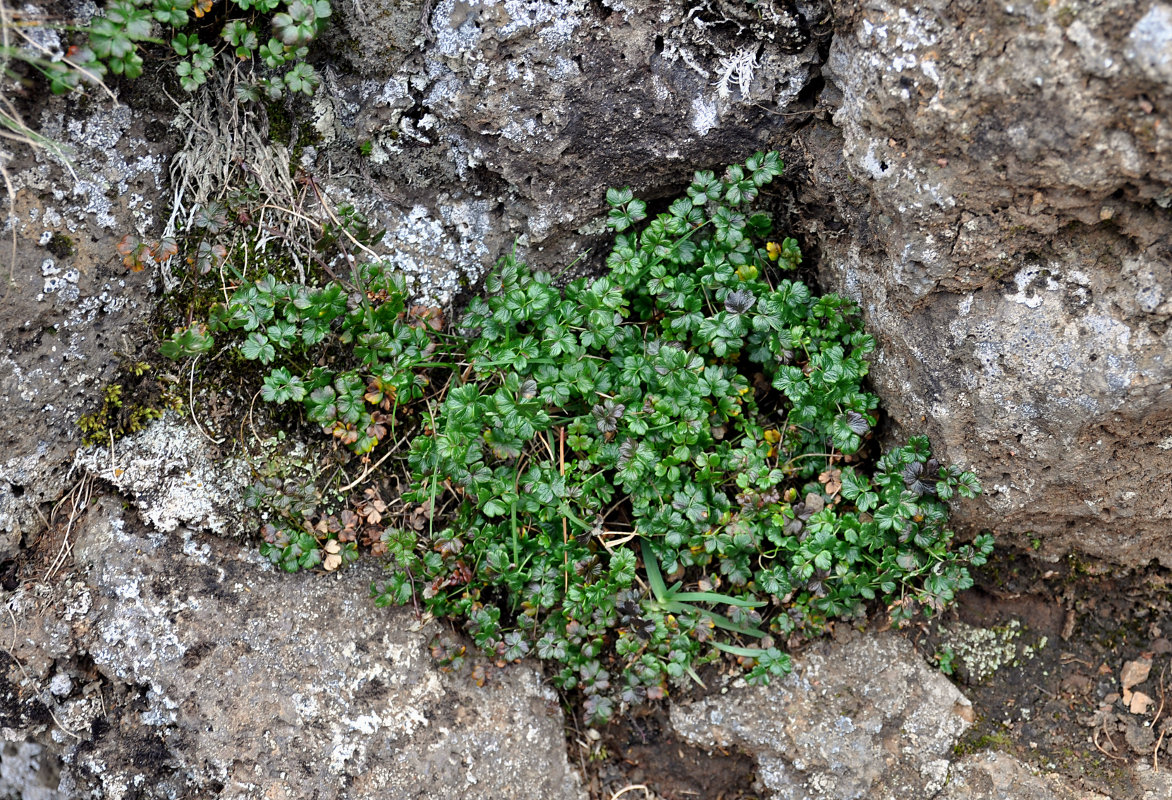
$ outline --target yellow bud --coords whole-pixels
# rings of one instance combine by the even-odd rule
[[[752,264],[746,263],[737,268],[736,273],[739,279],[743,281],[746,281],[754,279],[758,276],[758,270],[756,266]]]

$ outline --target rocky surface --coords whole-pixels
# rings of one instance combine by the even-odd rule
[[[887,410],[905,432],[926,431],[949,460],[974,466],[988,490],[982,500],[959,509],[969,525],[1039,536],[1048,555],[1072,549],[1127,563],[1172,562],[1172,457],[1172,364],[1168,363],[1172,281],[1168,211],[1172,198],[1172,132],[1160,121],[1172,99],[1172,5],[1143,2],[1006,3],[979,8],[967,2],[904,3],[882,1],[842,6],[824,72],[834,134],[810,135],[811,194],[834,197],[831,206],[846,231],[822,236],[824,276],[861,302],[882,346],[872,375]]]
[[[952,744],[974,719],[970,703],[950,682],[928,668],[903,637],[889,634],[853,638],[845,643],[826,643],[796,661],[793,674],[766,687],[737,688],[722,696],[673,707],[672,725],[690,742],[704,747],[742,747],[757,756],[760,780],[777,799],[803,798],[932,797],[948,783]]]
[[[940,800],[1110,800],[1106,796],[1096,792],[1078,789],[1056,774],[1036,774],[1024,764],[1011,756],[996,751],[967,756],[953,766],[947,786],[936,797]]]
[[[1108,795],[1079,787],[1057,773],[1037,770],[1005,753],[990,751],[967,756],[953,764],[946,788],[936,796],[937,800],[1112,800]],[[1137,762],[1131,766],[1130,773],[1135,782],[1136,791],[1127,795],[1120,795],[1115,799],[1155,800],[1169,796],[1172,791],[1172,778],[1167,771],[1154,772],[1148,764]]]
[[[850,635],[843,641],[826,642],[796,659],[792,675],[767,687],[735,686],[723,694],[672,707],[672,726],[687,742],[704,748],[744,750],[757,759],[757,780],[769,797],[782,800],[898,800],[911,797],[941,800],[1111,800],[1107,795],[1083,789],[1055,772],[1042,771],[1006,753],[988,750],[958,756],[957,744],[974,719],[974,708],[954,684],[926,664],[906,639],[894,633]],[[1158,797],[1170,787],[1168,773],[1154,772],[1140,764],[1134,774],[1140,797]]]
[[[242,518],[245,511],[243,491],[251,481],[251,468],[244,458],[222,456],[214,440],[189,419],[182,418],[175,411],[166,411],[158,421],[139,432],[122,438],[112,447],[91,446],[78,449],[74,466],[89,475],[107,482],[133,501],[145,522],[153,529],[165,533],[175,531],[180,525],[225,536],[243,536]]]
[[[1172,4],[1116,0],[983,4],[963,0],[838,2],[663,1],[654,12],[619,0],[380,0],[339,6],[324,89],[301,121],[309,141],[292,166],[315,170],[335,201],[356,201],[388,228],[387,248],[421,292],[445,301],[475,283],[489,263],[514,246],[542,267],[584,269],[603,240],[599,217],[605,186],[628,184],[651,201],[673,195],[697,168],[717,169],[758,149],[781,148],[791,168],[774,202],[818,265],[823,282],[858,299],[880,344],[873,375],[897,437],[927,431],[942,458],[976,469],[988,494],[958,509],[960,523],[1058,554],[1071,549],[1129,564],[1172,559],[1172,398],[1168,319],[1172,309],[1172,134],[1164,123],[1172,97]],[[0,613],[4,745],[0,791],[31,797],[363,797],[580,797],[562,747],[560,714],[531,666],[495,672],[487,687],[436,670],[425,651],[432,630],[412,631],[411,613],[375,611],[364,598],[369,572],[296,579],[270,572],[250,550],[205,534],[233,532],[233,479],[187,435],[163,426],[75,462],[77,416],[95,409],[99,389],[147,346],[157,272],[130,273],[114,253],[124,234],[159,234],[171,189],[165,180],[173,109],[148,88],[135,104],[37,102],[39,129],[74,148],[71,165],[26,152],[7,164],[18,196],[6,225],[17,241],[0,317],[0,569],[9,614]],[[779,796],[1093,797],[998,753],[953,758],[950,748],[965,724],[965,699],[891,636],[829,644],[807,657],[787,682],[676,708],[678,730],[703,746],[737,745],[756,753],[762,782]],[[1146,797],[1168,796],[1163,774],[1135,771]]]
[[[352,569],[326,579],[275,573],[250,549],[196,535],[184,527],[166,534],[145,526],[111,497],[101,497],[75,526],[73,548],[77,571],[55,585],[27,584],[9,597],[2,635],[12,646],[3,690],[5,738],[30,737],[61,759],[59,783],[50,787],[62,797],[279,798],[354,798],[378,796],[424,798],[581,798],[578,776],[567,766],[559,704],[532,667],[489,672],[487,686],[476,687],[471,671],[441,674],[427,648],[438,627],[416,625],[410,610],[378,610],[367,597],[371,568]]]
[[[608,185],[628,183],[644,196],[663,197],[686,183],[696,168],[721,166],[767,146],[793,125],[784,112],[810,85],[820,60],[819,45],[828,35],[828,3],[768,4],[751,8],[736,2],[660,2],[652,14],[639,4],[563,0],[440,2],[388,4],[365,14],[369,27],[352,19],[347,25],[355,41],[414,42],[418,51],[386,61],[361,57],[365,70],[335,75],[329,96],[314,102],[323,149],[334,162],[350,157],[361,180],[331,182],[331,190],[368,208],[387,226],[390,249],[417,279],[418,288],[444,300],[478,278],[493,261],[516,245],[534,262],[560,272],[603,243],[603,196]],[[371,151],[368,159],[353,156],[363,144]]]
[[[23,535],[31,537],[42,528],[40,505],[59,499],[74,449],[81,442],[76,419],[94,408],[101,388],[114,377],[119,363],[134,359],[143,341],[143,324],[154,308],[150,272],[130,273],[115,254],[115,244],[128,233],[142,234],[157,224],[166,204],[164,147],[151,141],[154,127],[128,107],[99,102],[84,116],[63,100],[54,100],[39,110],[40,132],[68,146],[68,164],[45,150],[20,153],[7,165],[17,199],[5,224],[0,324],[0,515],[0,564],[15,556]]]

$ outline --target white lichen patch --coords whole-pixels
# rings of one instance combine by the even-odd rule
[[[581,23],[581,12],[586,4],[580,0],[559,1],[537,0],[441,0],[431,13],[432,31],[438,52],[447,57],[459,57],[478,47],[486,30],[491,30],[495,38],[506,39],[523,34],[539,36],[550,48],[565,45]]]
[[[972,681],[978,683],[990,678],[999,670],[1008,666],[1019,666],[1023,660],[1032,660],[1048,643],[1047,637],[1043,636],[1033,641],[1026,641],[1027,629],[1023,627],[1019,620],[1013,619],[1003,626],[988,628],[974,627],[960,621],[941,627],[941,647],[950,648],[955,655],[958,663],[963,665]]]
[[[60,101],[53,101],[42,115],[41,133],[64,146],[70,157],[64,160],[49,149],[37,150],[38,166],[12,176],[15,190],[27,189],[48,194],[54,199],[51,209],[45,209],[41,221],[77,233],[95,227],[115,230],[129,222],[142,234],[154,221],[152,205],[137,188],[161,194],[164,181],[162,156],[153,154],[145,141],[127,135],[135,119],[128,106],[99,106],[82,118],[66,118]],[[22,230],[35,220],[18,222]]]
[[[446,306],[463,286],[477,282],[492,257],[484,243],[492,225],[489,215],[490,204],[487,200],[442,198],[437,210],[418,204],[405,211],[393,204],[376,197],[359,197],[347,188],[331,186],[327,190],[338,203],[349,202],[387,231],[378,247],[392,267],[406,276],[409,291],[420,303]]]
[[[757,56],[758,46],[752,45],[741,49],[734,54],[722,58],[717,65],[717,73],[718,77],[716,87],[718,96],[723,99],[729,99],[732,93],[731,87],[734,82],[739,89],[741,97],[745,99],[749,98],[754,74],[758,66]]]
[[[700,96],[693,98],[691,106],[692,112],[689,122],[692,130],[699,136],[704,137],[719,124],[719,113],[718,106],[715,100],[710,100]]]
[[[184,421],[173,412],[166,412],[162,418],[155,421],[141,432],[118,441],[112,448],[92,447],[80,449],[75,458],[75,464],[133,497],[144,519],[160,531],[174,531],[180,524],[220,533],[238,535],[238,518],[243,509],[242,492],[250,480],[250,468],[242,460],[213,460],[206,450],[206,441],[190,422]]]
[[[1172,84],[1172,6],[1164,3],[1154,3],[1145,15],[1135,24],[1128,37],[1128,48],[1125,54],[1128,60],[1135,64],[1150,78],[1165,84]]]

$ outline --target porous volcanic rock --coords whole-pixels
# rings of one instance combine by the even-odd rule
[[[81,443],[76,420],[99,404],[99,390],[115,376],[119,365],[136,360],[146,331],[144,323],[154,309],[152,273],[128,271],[114,249],[123,236],[145,234],[165,211],[165,145],[153,141],[149,119],[125,106],[96,102],[84,116],[58,98],[38,109],[39,118],[27,120],[43,135],[61,144],[64,158],[50,150],[20,151],[6,165],[16,197],[4,232],[0,325],[0,563],[15,557],[23,537],[31,537],[43,528],[43,507],[61,497],[73,450]]]
[[[981,501],[958,506],[960,523],[1040,537],[1045,555],[1073,549],[1133,565],[1157,558],[1172,564],[1172,334],[1167,326],[1172,307],[1172,132],[1164,122],[1172,97],[1172,7],[1165,3],[1103,2],[976,4],[945,0],[913,4],[878,0],[838,6],[835,36],[823,72],[830,83],[823,96],[840,137],[809,131],[811,196],[830,198],[839,232],[822,227],[822,272],[828,283],[860,301],[880,347],[872,376],[891,418],[905,434],[927,432],[946,460],[974,467],[987,489]]]
[[[417,624],[410,609],[376,609],[366,590],[379,571],[373,564],[326,577],[277,574],[253,550],[179,528],[167,534],[146,527],[115,498],[103,496],[76,522],[72,547],[78,570],[54,586],[29,584],[10,597],[2,633],[18,663],[7,663],[3,722],[7,738],[34,737],[61,761],[59,791],[68,797],[269,798],[580,798],[579,779],[566,762],[561,707],[532,666],[490,672],[486,686],[478,687],[469,670],[444,675],[431,657],[428,644],[439,628]]]
[[[672,726],[688,741],[702,747],[739,747],[753,754],[758,760],[760,781],[779,799],[816,798],[931,797],[947,784],[952,745],[973,719],[972,705],[946,678],[928,668],[906,640],[894,634],[855,637],[844,643],[825,642],[795,661],[793,674],[764,687],[735,687],[726,694],[672,707]]]

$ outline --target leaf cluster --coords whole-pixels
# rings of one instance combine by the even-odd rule
[[[883,601],[898,622],[920,608],[939,609],[971,583],[965,565],[982,562],[992,542],[952,549],[945,499],[980,491],[973,475],[932,462],[923,437],[886,455],[869,472],[859,454],[876,420],[877,399],[862,386],[875,341],[862,331],[858,309],[839,296],[815,297],[805,285],[776,272],[801,261],[793,241],[771,242],[772,222],[749,205],[782,168],[776,154],[758,154],[720,177],[701,171],[683,196],[639,231],[647,209],[629,190],[611,190],[609,224],[618,232],[604,277],[578,279],[559,292],[548,274],[531,272],[510,256],[495,270],[465,316],[468,371],[457,376],[408,456],[416,480],[408,500],[435,505],[437,494],[451,494],[460,506],[451,526],[391,553],[398,570],[374,591],[380,602],[404,602],[417,591],[434,615],[462,618],[478,647],[504,662],[534,654],[555,663],[557,686],[584,691],[594,721],[605,721],[619,705],[664,696],[671,684],[697,680],[695,667],[727,651],[751,666],[752,680],[783,673],[789,663],[772,638],[818,631],[830,617],[858,617],[867,601]]]
[[[140,45],[166,42],[182,60],[174,67],[182,88],[190,92],[202,86],[214,70],[218,55],[253,64],[257,80],[242,89],[241,100],[280,100],[286,93],[312,95],[320,83],[320,77],[307,61],[309,46],[326,27],[333,12],[329,0],[225,0],[227,12],[222,25],[208,26],[205,19],[213,7],[213,0],[111,0],[103,14],[94,17],[84,29],[87,39],[85,45],[72,48],[67,60],[47,65],[46,70],[53,93],[62,94],[77,88],[83,80],[99,80],[108,73],[134,79],[142,74],[145,65]]]
[[[282,282],[269,275],[236,289],[226,303],[213,306],[207,327],[212,332],[239,331],[245,336],[236,346],[241,358],[272,367],[262,382],[261,397],[270,404],[301,403],[308,419],[359,455],[368,453],[389,434],[394,434],[396,411],[420,399],[427,384],[423,369],[434,350],[427,310],[417,308],[408,313],[404,280],[380,263],[366,263],[359,268],[364,291],[350,291],[334,280],[319,288]],[[322,347],[342,346],[354,355],[354,363],[343,369],[323,365]]]
[[[958,547],[947,525],[948,502],[980,492],[975,475],[935,461],[923,436],[878,457],[872,438],[879,401],[864,385],[875,340],[863,331],[859,309],[839,295],[817,296],[791,274],[802,258],[796,240],[775,235],[771,219],[752,205],[783,168],[776,153],[757,154],[723,173],[697,172],[686,193],[653,218],[628,188],[608,191],[608,222],[616,234],[605,274],[556,287],[552,278],[506,256],[485,280],[485,293],[468,304],[458,337],[446,336],[434,311],[409,307],[404,282],[380,261],[356,266],[351,281],[312,286],[267,276],[240,283],[206,320],[178,330],[167,345],[176,357],[204,351],[212,334],[225,336],[239,358],[263,368],[259,397],[273,408],[295,408],[338,445],[368,461],[376,447],[409,437],[411,525],[392,524],[370,497],[352,499],[343,512],[324,507],[321,492],[279,474],[260,474],[248,502],[266,514],[264,552],[283,569],[337,568],[356,555],[359,544],[388,559],[388,574],[371,588],[379,605],[408,604],[460,622],[478,648],[501,664],[533,655],[550,663],[555,685],[584,694],[590,718],[602,723],[617,711],[700,679],[699,666],[727,655],[741,662],[754,682],[788,671],[787,644],[820,632],[831,618],[859,619],[869,603],[882,605],[896,623],[943,608],[972,583],[967,567],[983,563],[992,548],[989,536]],[[345,235],[377,239],[356,220],[348,220]]]

